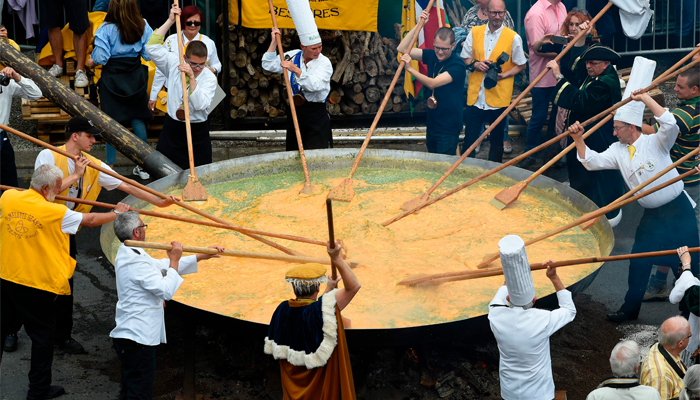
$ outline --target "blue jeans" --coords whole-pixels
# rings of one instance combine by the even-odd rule
[[[145,142],[147,142],[147,132],[145,127],[145,123],[141,120],[137,119],[133,119],[131,122],[132,127],[135,135],[141,139]],[[106,145],[106,163],[112,165],[115,163],[116,153],[116,149],[108,143]]]
[[[551,95],[555,88],[556,87],[538,88],[536,87],[531,90],[532,100],[532,114],[528,126],[526,137],[527,144],[524,152],[526,152],[538,146],[542,143],[542,128],[547,123],[548,117],[548,109]]]

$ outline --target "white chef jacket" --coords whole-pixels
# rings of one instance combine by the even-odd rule
[[[681,352],[681,359],[688,369],[693,364],[691,357],[700,344],[700,338],[697,336],[700,335],[700,318],[691,312],[688,319],[691,330],[691,335],[687,348]],[[686,291],[693,286],[700,286],[700,280],[694,276],[690,270],[688,270],[683,272],[679,278],[675,282],[674,287],[669,296],[669,301],[673,304],[678,304],[683,298]]]
[[[216,70],[217,75],[221,72],[222,66],[217,54],[216,44],[209,38],[207,36],[200,33],[192,40],[198,40],[204,43],[207,48],[207,66],[208,66]],[[156,68],[151,90],[150,93],[150,100],[156,101],[158,94],[166,83],[166,79],[165,75],[160,69]],[[179,56],[177,37],[176,33],[169,36],[162,45],[171,53],[173,53]],[[184,33],[182,33],[183,41],[183,47],[187,45],[190,42]]]
[[[635,153],[631,161],[627,145],[619,142],[614,143],[601,154],[586,147],[585,158],[577,157],[587,170],[619,169],[626,184],[631,190],[673,163],[669,154],[679,133],[679,129],[673,115],[667,111],[659,117],[655,117],[659,124],[659,129],[656,134],[642,135],[634,142]],[[685,189],[682,180],[638,200],[641,206],[645,208],[656,208],[664,205],[675,199]],[[643,192],[662,184],[678,176],[678,171],[674,168],[642,190]],[[694,201],[688,196],[692,206],[696,207]]]
[[[307,101],[321,103],[325,103],[330,91],[330,80],[333,73],[333,68],[329,59],[321,53],[318,58],[305,63],[302,54],[300,64],[301,76],[296,79]],[[282,73],[283,69],[280,65],[280,59],[276,51],[274,52],[265,52],[262,58],[262,67],[267,71],[274,73]],[[284,56],[289,57],[293,61],[294,57],[302,50],[297,49],[286,52]],[[287,71],[291,80],[292,71]]]
[[[14,96],[23,98],[34,101],[39,100],[42,96],[42,92],[32,80],[28,78],[22,77],[19,83],[14,81],[14,79],[10,79],[10,82],[8,86],[2,87],[2,93],[0,93],[0,123],[4,125],[8,125],[10,114],[11,113],[12,99]]]
[[[196,255],[184,257],[180,259],[177,271],[169,267],[170,262],[168,258],[158,260],[151,257],[142,248],[126,246],[122,243],[118,250],[115,260],[116,281],[118,298],[116,309],[116,327],[110,332],[110,337],[115,338],[129,339],[143,345],[153,346],[166,342],[166,335],[164,317],[163,300],[170,300],[184,281],[180,275],[188,274],[197,272],[197,264]]]
[[[500,355],[499,372],[502,397],[506,400],[552,400],[556,394],[553,380],[550,353],[549,337],[574,319],[576,312],[571,293],[567,289],[556,292],[560,308],[552,311],[531,308],[525,311],[522,307],[507,307],[508,303],[506,297],[509,293],[505,284],[497,292],[490,304],[488,317],[492,331],[497,340]]]
[[[503,25],[495,31],[491,32],[488,24],[485,29],[484,42],[484,46],[485,58],[489,58],[499,39],[504,26]],[[516,33],[513,39],[511,55],[513,63],[519,66],[527,63],[527,59],[524,53],[523,48],[522,38]],[[480,109],[485,110],[491,110],[500,109],[497,107],[492,107],[487,104],[485,97],[485,92],[484,81],[486,77],[486,73],[484,73],[478,97],[474,105]],[[473,58],[473,41],[472,32],[470,31],[463,45],[460,57],[464,59]],[[475,60],[479,62],[484,60]]]
[[[107,174],[100,171],[98,178],[98,184],[103,188],[109,191],[114,190],[122,184],[122,181]],[[44,164],[55,165],[55,160],[53,152],[49,149],[45,149],[40,152],[35,161],[35,170]],[[77,181],[77,185],[70,185],[67,196],[70,197],[78,197],[83,184],[83,179],[82,177]],[[75,161],[71,158],[67,158],[68,168],[68,173],[72,175],[75,171]],[[71,201],[66,201],[65,204],[70,210],[75,210],[76,203]],[[108,170],[113,171],[108,165],[103,162],[100,163],[102,167]],[[90,191],[91,188],[84,188],[85,190]]]
[[[168,93],[167,100],[167,113],[173,119],[178,121],[176,114],[177,110],[183,103],[183,98],[181,78],[181,72],[177,69],[180,63],[178,53],[171,53],[160,43],[155,44],[147,44],[145,47],[146,51],[158,68],[166,75]],[[197,83],[197,87],[189,95],[190,122],[194,123],[205,122],[208,118],[210,108],[216,89],[217,84],[216,77],[210,70],[204,68],[195,79]],[[155,37],[163,37],[154,33],[151,40]]]

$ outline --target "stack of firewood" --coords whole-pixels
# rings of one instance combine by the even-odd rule
[[[321,31],[323,42],[323,54],[331,60],[334,71],[331,81],[331,90],[326,106],[331,115],[375,114],[387,92],[399,64],[397,56],[397,38],[386,38],[374,32],[348,31]],[[272,74],[262,69],[261,61],[270,44],[270,31],[244,28],[229,23],[228,30],[230,68],[228,72],[230,79],[230,91],[231,118],[283,116],[289,111],[284,77],[280,74]],[[409,110],[409,106],[403,90],[404,78],[402,74],[393,91],[384,112],[389,113]],[[293,29],[282,29],[282,45],[285,50],[299,48],[298,37]],[[218,23],[222,24],[223,19],[220,15]]]

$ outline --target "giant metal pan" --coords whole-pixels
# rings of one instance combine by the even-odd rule
[[[433,341],[447,337],[465,337],[489,330],[486,314],[476,317],[444,323],[404,328],[382,329],[348,329],[347,334],[348,340],[356,344],[387,345],[399,345]],[[300,160],[297,152],[280,152],[233,159],[195,168],[197,175],[204,185],[208,184],[274,174],[301,171]],[[428,168],[443,172],[457,157],[418,152],[374,149],[368,149],[363,157],[360,167],[405,169]],[[213,326],[232,330],[263,338],[267,331],[267,325],[205,311],[186,304],[173,301],[170,308],[184,314],[190,323]],[[350,168],[357,154],[357,149],[307,150],[306,155],[313,181],[313,171]],[[570,187],[544,176],[539,176],[530,186],[559,191],[562,196],[583,212],[593,211],[598,208],[592,201]],[[184,187],[188,179],[188,170],[178,174],[168,176],[149,184],[153,189],[163,192]],[[608,221],[604,218],[596,226],[601,255],[609,256],[614,244],[614,236]],[[101,233],[101,246],[108,259],[113,263],[114,257],[110,244],[115,240],[112,223],[102,226]],[[588,276],[573,284],[568,288],[574,295],[586,289],[597,275],[598,268]],[[518,181],[524,180],[532,172],[510,166],[500,173]],[[489,161],[467,158],[462,165],[472,165],[489,170],[499,165]],[[553,294],[538,300],[538,307],[556,307],[556,298]],[[146,203],[129,195],[123,202],[138,208],[146,207]]]

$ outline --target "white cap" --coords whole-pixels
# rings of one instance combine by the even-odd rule
[[[317,28],[311,8],[308,0],[286,0],[289,12],[291,16],[300,39],[302,45],[309,46],[321,43],[321,38]]]
[[[498,244],[501,257],[501,261],[509,296],[510,303],[516,306],[523,306],[532,302],[535,297],[535,290],[531,273],[530,265],[527,258],[524,241],[518,235],[508,235],[501,239]]]
[[[634,61],[633,67],[629,79],[625,88],[623,99],[629,98],[633,91],[647,87],[651,84],[656,65],[656,62],[643,57],[637,56]],[[614,120],[621,121],[641,128],[645,107],[644,103],[637,101],[631,101],[631,102],[619,108],[615,115]]]

